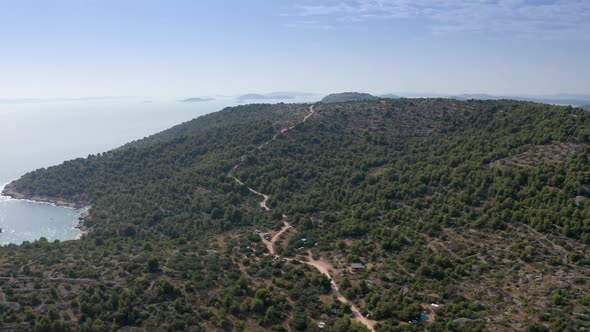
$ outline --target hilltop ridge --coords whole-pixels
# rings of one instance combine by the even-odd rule
[[[355,101],[372,100],[376,100],[380,98],[371,95],[367,93],[347,92],[341,93],[331,94],[323,98],[320,102],[323,103],[333,103],[346,102]]]

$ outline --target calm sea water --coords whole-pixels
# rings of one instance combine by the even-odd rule
[[[9,182],[32,170],[58,164],[66,160],[110,150],[130,141],[150,135],[196,117],[238,104],[234,98],[218,98],[212,101],[193,103],[185,103],[172,100],[157,100],[149,101],[130,98],[115,99],[33,102],[0,102],[0,187]],[[0,235],[0,245],[30,241],[44,237],[51,241],[76,239],[81,233],[75,228],[80,211],[38,203],[0,197],[0,227],[3,231]],[[314,101],[313,96],[289,101],[290,102],[301,102]],[[273,100],[265,100],[270,103],[281,102]]]

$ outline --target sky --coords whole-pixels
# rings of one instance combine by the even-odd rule
[[[452,94],[467,93],[486,93],[500,95],[590,94],[590,0],[202,0],[181,1],[85,0],[0,0],[0,99],[39,98],[70,98],[110,96],[191,97],[286,91],[325,93],[348,91],[359,91],[377,94],[406,92]]]

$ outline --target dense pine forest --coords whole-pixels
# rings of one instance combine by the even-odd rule
[[[340,103],[252,105],[229,108],[196,119],[112,151],[33,171],[7,187],[6,193],[71,202],[91,207],[82,227],[88,231],[80,240],[59,242],[38,241],[0,248],[0,330],[64,331],[153,330],[192,331],[575,331],[590,328],[590,113],[583,109],[507,100],[383,99]],[[325,267],[332,281],[316,267]]]

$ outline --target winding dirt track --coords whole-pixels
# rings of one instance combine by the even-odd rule
[[[241,185],[246,186],[249,191],[257,195],[262,197],[263,199],[259,204],[264,210],[269,211],[271,210],[268,204],[269,196],[257,191],[252,188],[247,186],[233,174],[244,162],[247,156],[243,156],[240,158],[240,162],[233,167],[227,175],[232,178]],[[309,109],[309,114],[306,115],[301,122],[293,126],[287,128],[283,128],[280,132],[276,133],[270,140],[263,143],[256,149],[262,149],[263,147],[276,140],[279,135],[288,131],[295,128],[299,124],[306,122],[308,118],[315,114],[314,107],[312,104]]]
[[[308,260],[299,262],[312,266],[331,280],[332,292],[340,302],[350,305],[352,313],[352,320],[360,323],[364,325],[371,331],[375,331],[374,326],[377,322],[369,319],[363,316],[358,307],[347,299],[340,293],[339,288],[329,271],[334,270],[331,264],[323,259],[317,260],[313,259],[310,249],[308,252]],[[238,183],[247,187],[249,191],[264,198],[258,205],[266,211],[272,210],[268,205],[269,196],[259,192],[247,186],[233,174],[242,164],[246,160],[244,155],[238,164],[234,166],[228,175]],[[287,220],[287,215],[283,215],[284,226],[270,240],[266,240],[262,234],[260,234],[263,242],[272,256],[276,256],[275,243],[280,237],[284,233],[291,227]],[[280,135],[296,127],[296,125],[286,128],[284,128],[273,136],[271,140],[265,142],[256,148],[261,149],[276,139]],[[309,109],[309,114],[307,114],[299,124],[306,122],[315,113],[313,104]],[[284,258],[290,261],[298,259]]]
[[[284,225],[281,230],[274,235],[271,239],[270,241],[265,239],[261,234],[261,237],[263,242],[267,247],[271,255],[275,256],[276,252],[274,246],[276,242],[284,232],[285,232],[289,229],[290,225],[286,220],[287,216],[283,214]]]
[[[301,262],[311,266],[317,269],[321,273],[328,277],[331,281],[332,289],[332,294],[336,295],[337,299],[342,303],[349,304],[351,309],[352,315],[352,319],[366,326],[369,330],[374,332],[374,326],[377,322],[369,319],[362,315],[358,307],[343,296],[340,292],[338,287],[329,271],[334,269],[330,263],[322,259],[318,260],[314,260],[310,249],[308,252],[308,261]]]
[[[259,204],[260,207],[267,211],[269,211],[271,210],[267,204],[268,201],[270,197],[269,196],[259,192],[250,187],[247,187],[248,190],[253,193],[262,197],[263,197],[263,199]],[[241,185],[245,186],[245,184],[236,177],[234,176],[231,177],[235,180],[235,181]]]

